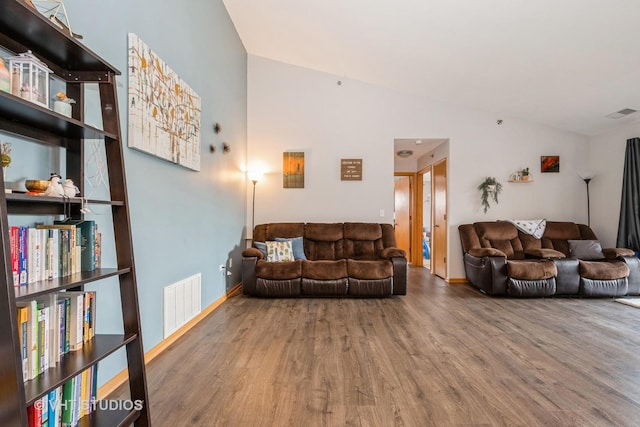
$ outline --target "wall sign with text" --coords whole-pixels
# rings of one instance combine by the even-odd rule
[[[362,159],[341,159],[341,180],[346,181],[362,181]]]

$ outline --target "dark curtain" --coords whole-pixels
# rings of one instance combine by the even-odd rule
[[[640,138],[627,139],[624,167],[621,205],[617,240],[616,247],[628,248],[633,249],[636,253],[640,251]]]

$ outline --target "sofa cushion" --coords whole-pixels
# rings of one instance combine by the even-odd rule
[[[507,295],[515,297],[545,297],[554,295],[556,292],[556,280],[552,276],[552,278],[537,280],[525,280],[510,278],[507,287]]]
[[[368,261],[370,260],[359,260],[347,259],[347,270],[349,277],[360,279],[381,279],[391,277],[393,276],[393,266],[391,262],[386,260]]]
[[[302,261],[284,262],[275,263],[262,260],[258,260],[255,269],[257,277],[260,277],[265,279],[278,280],[292,279],[301,277],[302,271]]]
[[[267,261],[272,262],[287,262],[294,261],[292,246],[291,241],[266,241],[267,251]]]
[[[302,261],[302,277],[305,278],[321,280],[330,280],[344,278],[348,277],[347,268],[347,261],[343,259],[341,260],[334,260]]]
[[[339,223],[333,224],[313,223],[309,223],[306,225],[304,237],[309,240],[327,242],[335,242],[344,239],[343,228],[343,224]]]
[[[558,240],[581,239],[581,233],[577,224],[572,222],[547,221],[545,232],[543,237],[553,240]]]
[[[303,277],[301,280],[301,291],[302,295],[311,296],[346,296],[349,284],[348,279],[344,278],[332,280],[319,280]]]
[[[259,224],[254,227],[253,236],[254,241],[275,241],[277,237],[286,238],[291,238],[299,236],[304,236],[305,230],[305,223],[270,223],[268,224]]]
[[[596,240],[567,240],[569,247],[569,251],[571,258],[575,258],[583,260],[591,260],[604,259],[605,257],[602,252],[602,248],[600,243]]]
[[[393,279],[390,277],[387,278],[379,279],[363,279],[349,278],[348,295],[355,297],[384,297],[392,294],[393,290]]]
[[[628,277],[630,273],[629,267],[622,261],[587,261],[579,260],[579,268],[580,276],[586,278],[594,280],[613,280]]]
[[[557,276],[557,267],[553,261],[544,259],[545,260],[515,261],[511,260],[507,262],[507,271],[510,278],[525,280],[538,280],[547,279]]]
[[[343,224],[338,224],[308,223],[305,228],[304,243],[304,250],[306,255],[309,260],[335,260],[344,258],[343,243]]]
[[[480,241],[481,247],[498,249],[506,255],[508,259],[525,259],[523,247],[518,235],[518,231],[514,225],[505,221],[497,222],[480,222],[473,224],[476,230]]]
[[[359,240],[374,241],[382,238],[382,230],[380,225],[375,223],[344,223],[344,239]]]
[[[307,259],[304,252],[304,247],[303,236],[291,238],[286,238],[276,237],[276,241],[280,242],[285,241],[291,241],[294,259],[306,260]]]
[[[344,258],[360,260],[374,260],[382,258],[381,254],[383,249],[382,239],[374,240],[358,240],[344,239],[343,244],[344,254]]]

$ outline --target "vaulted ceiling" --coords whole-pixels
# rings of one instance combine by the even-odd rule
[[[249,54],[387,87],[441,102],[492,112],[499,118],[515,117],[587,135],[600,133],[625,122],[640,120],[640,112],[615,120],[604,116],[625,108],[640,110],[640,0],[634,0],[258,0],[223,0]]]

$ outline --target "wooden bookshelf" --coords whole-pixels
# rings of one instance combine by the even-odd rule
[[[142,408],[110,410],[99,410],[81,419],[79,426],[150,425],[149,407],[144,362],[125,173],[115,77],[121,73],[78,41],[68,35],[22,0],[0,0],[0,46],[17,54],[30,50],[50,68],[58,78],[66,82],[67,93],[77,101],[72,110],[72,117],[68,117],[0,90],[0,132],[17,136],[27,144],[37,143],[63,147],[66,154],[66,175],[74,181],[83,195],[85,139],[104,141],[111,200],[91,200],[87,202],[111,206],[117,262],[116,266],[33,283],[14,288],[10,253],[11,249],[8,216],[18,215],[61,215],[68,212],[73,219],[82,219],[82,198],[68,200],[17,193],[4,194],[4,179],[0,180],[0,277],[3,283],[0,287],[0,371],[2,397],[0,401],[0,426],[28,426],[27,407],[42,396],[122,348],[126,348],[130,400],[143,402]],[[97,335],[85,344],[82,349],[65,355],[56,367],[48,369],[33,380],[23,382],[21,353],[16,314],[16,303],[68,289],[81,289],[87,283],[100,281],[109,278],[118,278],[124,332],[120,335]],[[103,123],[103,130],[84,123],[84,87],[86,83],[98,83]],[[114,281],[104,281],[105,286],[113,286]]]

